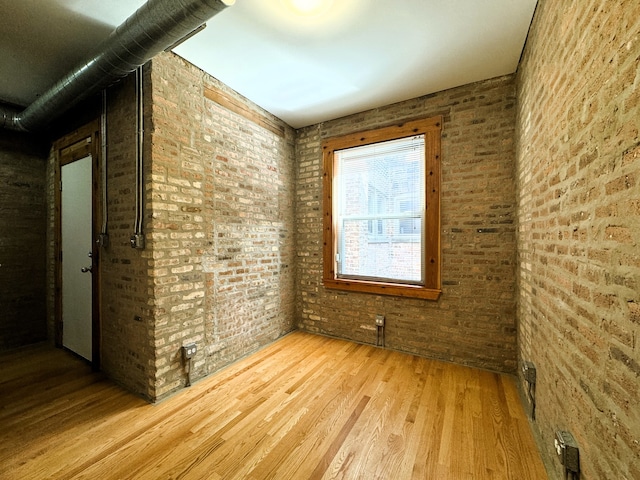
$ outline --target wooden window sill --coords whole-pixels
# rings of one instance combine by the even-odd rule
[[[421,286],[410,285],[352,280],[332,279],[323,279],[323,284],[325,288],[332,289],[365,293],[403,297],[424,299],[429,300],[438,300],[442,291],[439,289],[429,288]]]

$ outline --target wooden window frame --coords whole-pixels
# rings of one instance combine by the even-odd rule
[[[441,293],[440,195],[441,183],[441,171],[440,167],[442,116],[438,116],[327,139],[322,144],[323,158],[323,284],[325,288],[375,294],[437,300]],[[337,231],[333,214],[333,185],[335,162],[334,151],[413,136],[424,135],[425,143],[425,209],[424,262],[425,272],[424,285],[414,285],[338,278],[336,274]]]

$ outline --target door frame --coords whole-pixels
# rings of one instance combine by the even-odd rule
[[[61,187],[61,170],[63,166],[86,157],[90,155],[92,160],[92,213],[91,232],[92,242],[91,256],[92,271],[91,275],[92,283],[92,356],[91,363],[94,370],[99,370],[101,357],[100,284],[100,250],[96,242],[98,237],[102,214],[101,203],[101,168],[102,164],[100,144],[100,122],[96,120],[60,138],[53,143],[53,149],[55,158],[54,179],[54,198],[55,212],[54,216],[55,280],[55,311],[54,318],[55,346],[63,348],[62,284],[62,260]]]

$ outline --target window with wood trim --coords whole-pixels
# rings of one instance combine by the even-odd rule
[[[441,292],[440,269],[440,142],[442,117],[438,116],[374,130],[327,139],[323,144],[324,178],[324,217],[323,284],[327,288],[437,300]]]

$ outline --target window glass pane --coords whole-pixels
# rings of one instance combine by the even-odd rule
[[[339,249],[339,259],[337,263],[340,278],[356,278],[385,280],[408,283],[422,283],[422,263],[423,253],[419,235],[410,236],[399,232],[400,223],[407,219],[386,219],[377,221],[381,227],[382,234],[371,235],[367,220],[344,220],[341,230],[342,234],[343,248]],[[421,231],[421,218],[408,220],[414,222]]]
[[[387,280],[398,282],[422,284],[423,280],[423,255],[424,176],[424,135],[337,151],[335,155],[336,163],[334,210],[337,214],[337,277]]]

